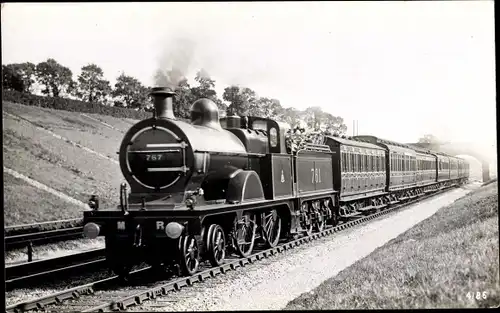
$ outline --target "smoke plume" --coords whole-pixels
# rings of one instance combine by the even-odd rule
[[[163,46],[159,59],[159,65],[154,75],[154,79],[157,86],[166,86],[175,89],[183,79],[187,76],[193,61],[196,46],[196,42],[186,37],[181,37],[177,36],[167,41]]]

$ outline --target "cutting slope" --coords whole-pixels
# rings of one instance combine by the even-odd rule
[[[3,128],[4,166],[80,201],[86,202],[92,193],[100,196],[102,206],[117,205],[119,185],[123,180],[119,167],[117,152],[125,131],[132,125],[134,121],[93,114],[86,114],[48,109],[3,102]],[[47,197],[32,191],[32,187],[22,186],[17,181],[4,178],[4,188],[6,203],[4,210],[5,226],[81,216],[80,209],[62,199]],[[34,209],[33,204],[39,204]],[[19,199],[26,197],[25,201]],[[61,210],[65,212],[54,213]]]

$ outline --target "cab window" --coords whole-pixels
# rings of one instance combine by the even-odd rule
[[[277,146],[278,139],[277,136],[277,132],[276,128],[272,127],[269,134],[271,147],[273,147],[273,148]]]

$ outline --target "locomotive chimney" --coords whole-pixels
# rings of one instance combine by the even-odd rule
[[[154,110],[154,116],[157,118],[162,118],[175,119],[173,111],[173,97],[176,93],[167,87],[153,87],[151,93],[150,93],[153,98]]]

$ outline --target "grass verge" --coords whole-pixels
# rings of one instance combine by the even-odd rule
[[[4,185],[4,208],[4,212],[5,226],[9,226],[21,224],[29,224],[47,220],[47,216],[51,216],[50,220],[57,220],[75,218],[82,218],[82,209],[70,203],[64,201],[55,195],[39,189],[7,173],[3,173]],[[13,210],[9,208],[19,208]]]
[[[98,122],[73,112],[67,112],[3,102],[4,106],[3,156],[4,166],[13,170],[80,201],[86,203],[91,194],[99,194],[102,207],[116,206],[119,198],[118,187],[123,180],[120,169],[117,163],[84,150],[54,136],[30,123],[14,116],[20,116],[43,126],[60,135],[83,144],[89,144],[89,148],[103,155],[111,157],[117,161],[116,152],[121,141],[123,133],[105,126]],[[4,195],[6,202],[4,208],[4,226],[31,223],[82,216],[78,211],[82,208],[74,208],[64,200],[56,197],[48,196],[43,192],[12,179],[4,180]]]
[[[284,310],[363,309],[453,308],[483,308],[499,306],[500,300],[499,265],[498,185],[496,182],[481,188],[458,200],[451,205],[441,209],[434,215],[388,243],[333,277],[325,281],[311,292],[305,293],[288,303]]]

